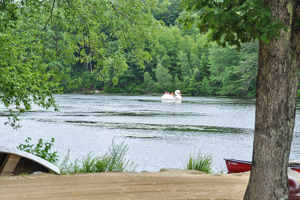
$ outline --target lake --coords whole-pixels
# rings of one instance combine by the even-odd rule
[[[136,169],[137,173],[143,170],[151,172],[158,171],[162,168],[184,168],[188,161],[190,156],[200,153],[204,155],[211,155],[213,159],[212,170],[217,173],[227,171],[223,158],[230,158],[251,161],[252,156],[255,110],[255,99],[207,97],[191,97],[183,96],[182,103],[160,102],[160,96],[150,96],[144,95],[136,96],[93,94],[66,94],[54,96],[59,106],[59,112],[54,112],[53,109],[47,110],[34,106],[31,111],[21,116],[20,121],[22,128],[16,130],[4,124],[7,120],[7,111],[2,104],[0,110],[1,138],[0,145],[15,147],[24,142],[27,137],[31,137],[34,144],[41,138],[45,141],[50,141],[52,137],[55,138],[53,150],[57,151],[60,158],[59,163],[61,163],[70,148],[70,160],[72,161],[91,152],[95,155],[102,155],[108,151],[114,137],[115,144],[119,144],[123,141],[130,147],[125,157],[138,165]],[[294,137],[290,158],[300,160],[300,134],[299,113],[297,109]]]

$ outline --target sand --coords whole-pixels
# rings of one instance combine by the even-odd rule
[[[86,200],[95,199],[115,200],[130,199],[135,199],[140,200],[147,199],[151,200],[174,199],[213,199],[217,200],[226,199],[242,199],[246,189],[249,178],[249,173],[229,174],[206,174],[202,172],[181,170],[177,171],[151,172],[134,173],[118,172],[95,173],[66,175],[44,174],[4,177],[0,177],[0,196],[1,200],[19,200],[23,199],[34,200],[39,200],[50,199],[57,200],[82,199]]]

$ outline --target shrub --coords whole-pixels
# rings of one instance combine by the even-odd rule
[[[195,157],[190,156],[189,160],[186,166],[186,169],[191,170],[196,170],[208,173],[210,173],[212,172],[211,168],[212,160],[212,156],[208,155],[203,155],[205,156],[200,155],[200,153],[198,153],[196,157],[194,156]]]
[[[126,160],[125,158],[125,154],[126,154],[128,150],[128,146],[126,145],[124,145],[124,141],[119,145],[115,145],[114,142],[114,138],[112,141],[112,145],[113,146],[109,147],[109,151],[108,154],[109,162],[107,171],[122,171],[126,170],[127,167],[129,167],[129,171],[134,171],[135,167],[132,161],[130,164],[129,166],[129,164],[130,160]]]
[[[97,172],[103,172],[108,171],[108,167],[110,163],[110,159],[111,160],[109,156],[106,153],[104,156],[100,157],[99,156],[96,162],[95,167]]]
[[[96,171],[95,166],[97,157],[96,159],[91,152],[89,153],[88,153],[86,157],[81,156],[82,160],[81,158],[82,169],[78,170],[81,171],[84,173],[89,173],[94,172]]]
[[[58,154],[57,156],[57,151],[56,151],[52,153],[49,152],[51,149],[55,141],[55,139],[53,138],[51,138],[51,142],[45,142],[44,144],[42,139],[39,139],[39,141],[36,145],[35,148],[33,144],[29,144],[29,141],[32,139],[29,137],[24,141],[28,144],[19,144],[18,149],[21,150],[25,151],[32,154],[42,158],[52,163],[56,164],[59,158]]]

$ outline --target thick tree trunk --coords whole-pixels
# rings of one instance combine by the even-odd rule
[[[255,128],[252,167],[250,178],[244,199],[250,200],[269,199],[289,199],[287,172],[287,168],[292,139],[295,120],[295,113],[297,101],[297,91],[299,80],[300,56],[300,27],[295,25],[300,16],[300,0],[294,0],[288,1],[286,0],[264,0],[265,4],[271,7],[272,15],[279,17],[279,20],[286,24],[288,28],[288,32],[280,31],[281,37],[278,39],[274,39],[268,44],[260,42],[259,51],[259,61],[257,82],[256,95],[256,103]]]

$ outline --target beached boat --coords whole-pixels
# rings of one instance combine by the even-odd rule
[[[230,172],[237,173],[250,171],[251,169],[252,162],[248,161],[239,160],[231,159],[226,159],[224,158],[229,173]],[[289,163],[289,168],[300,173],[300,166],[297,166],[294,161]]]
[[[23,151],[20,150],[16,148],[4,146],[0,146],[0,176],[6,176],[24,174],[31,174],[35,172],[39,172],[52,173],[60,174],[60,171],[58,167],[51,163],[45,160],[30,153]]]

